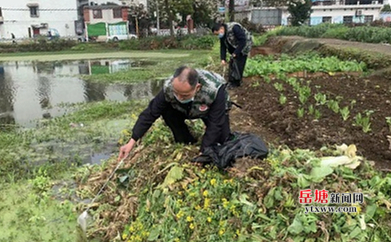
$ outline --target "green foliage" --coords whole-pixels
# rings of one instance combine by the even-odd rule
[[[316,101],[316,104],[319,105],[325,105],[327,102],[327,95],[319,92],[315,94],[314,97]]]
[[[50,41],[49,41],[45,39],[41,39],[38,41],[32,41],[27,43],[13,44],[0,44],[0,53],[4,53],[25,52],[43,52],[68,50],[77,45],[77,42],[73,40],[57,39]]]
[[[312,72],[323,72],[330,73],[328,72],[357,71],[365,71],[366,67],[365,63],[361,62],[353,61],[344,61],[340,60],[336,57],[322,57],[317,54],[313,53],[306,53],[308,54],[301,55],[294,57],[282,54],[280,58],[275,60],[273,56],[256,56],[248,60],[245,71],[245,76],[252,76],[257,75],[266,76],[271,74],[275,74],[292,73],[307,70],[305,71]]]
[[[335,113],[339,113],[340,110],[339,103],[337,100],[329,100],[327,104],[329,109],[330,109]]]
[[[30,180],[32,186],[34,190],[35,190],[38,192],[46,192],[50,187],[49,181],[46,170],[40,169],[39,168],[38,173],[34,179]]]
[[[182,39],[180,43],[180,48],[183,49],[189,50],[196,49],[208,49],[208,50],[212,48],[216,42],[218,42],[215,36],[213,35],[207,35],[199,37],[194,37],[196,36],[189,35]]]
[[[311,95],[311,90],[309,86],[303,86],[298,90],[299,96],[299,101],[302,103],[300,104],[305,104],[310,97]]]
[[[271,154],[265,161],[249,166],[243,174],[233,178],[229,173],[219,172],[214,168],[200,168],[188,165],[185,157],[184,162],[168,163],[185,150],[178,151],[168,147],[170,155],[159,173],[165,173],[165,178],[158,183],[153,179],[147,182],[142,193],[138,193],[139,204],[137,214],[125,227],[122,233],[122,239],[126,241],[275,241],[322,241],[326,238],[334,238],[330,241],[368,241],[375,237],[377,241],[388,241],[390,229],[387,225],[390,218],[388,206],[391,178],[380,175],[364,162],[358,171],[340,167],[324,167],[320,165],[320,160],[314,153],[307,150],[271,149]],[[303,206],[298,203],[299,189],[308,188],[315,189],[324,189],[334,192],[363,192],[366,201],[362,204],[346,204],[356,208],[358,213],[305,213]],[[333,174],[341,178],[337,185]],[[159,154],[154,154],[156,160],[162,159]]]
[[[349,108],[350,107],[346,106],[345,107],[339,110],[343,120],[345,121],[349,118],[350,110],[349,112]]]
[[[107,149],[105,146],[109,143],[116,144],[121,128],[118,124],[131,124],[130,120],[135,121],[136,117],[134,113],[139,111],[146,104],[133,102],[110,102],[106,101],[92,104],[82,104],[68,107],[73,112],[65,117],[56,118],[40,123],[36,129],[22,130],[17,130],[10,132],[0,132],[0,144],[2,148],[0,151],[1,160],[0,173],[1,181],[14,181],[26,178],[29,179],[38,175],[45,177],[43,173],[39,173],[39,168],[46,164],[45,170],[52,172],[45,174],[52,178],[58,174],[58,170],[62,170],[64,166],[69,167],[82,163],[85,159],[90,157],[90,152],[94,150]],[[133,112],[133,116],[129,117]]]
[[[366,52],[361,50],[355,49],[349,49],[337,48],[324,45],[318,50],[322,55],[329,56],[334,56],[342,60],[346,60],[350,61],[353,60],[365,63],[368,69],[380,69],[389,67],[391,64],[391,58],[389,55],[385,55],[381,53]]]
[[[281,92],[284,91],[284,88],[282,83],[275,82],[273,85],[277,91]]]
[[[381,10],[381,12],[391,12],[391,9],[390,4],[386,4],[386,6],[385,4]]]
[[[361,113],[359,113],[354,117],[355,121],[353,125],[360,127],[362,127],[363,132],[366,133],[370,131],[371,131],[370,125],[371,126],[370,120],[370,116],[373,112],[372,110],[367,110],[364,117]]]
[[[284,105],[286,103],[287,99],[285,95],[284,94],[280,94],[279,101],[281,105]]]
[[[314,38],[336,38],[346,40],[362,42],[373,43],[391,43],[391,29],[389,28],[368,26],[348,27],[344,25],[340,24],[332,24],[326,23],[313,26],[288,27],[284,27],[279,30],[277,34],[280,35],[297,35],[305,37]]]
[[[268,39],[269,38],[273,36],[274,36],[278,35],[282,28],[280,27],[278,27],[274,29],[266,32],[261,35],[254,35],[253,38],[253,45],[256,46],[260,46],[265,44]]]
[[[206,49],[210,50],[218,40],[214,35],[206,35],[202,36],[190,35],[185,35],[179,39],[174,37],[166,36],[155,36],[137,39],[134,39],[120,42],[118,47],[122,50],[147,50],[170,49],[184,49],[188,50],[199,49]]]
[[[385,120],[386,118],[386,122],[389,128],[389,129],[391,133],[391,117],[386,117]]]
[[[334,25],[328,24],[330,25],[324,25],[326,27],[326,31],[322,33],[317,34],[313,34],[317,37],[326,38],[328,38],[345,39],[345,35],[348,30],[349,30],[347,26],[343,25]],[[322,23],[319,27],[323,26],[323,24]]]
[[[305,109],[303,107],[299,107],[301,108],[298,108],[297,113],[298,118],[303,118],[305,113]]]
[[[311,9],[312,5],[312,1],[310,0],[292,0],[288,2],[288,11],[291,15],[292,19],[291,22],[293,26],[299,26],[304,24],[310,17],[312,11]]]

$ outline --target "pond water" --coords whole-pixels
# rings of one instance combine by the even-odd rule
[[[92,102],[106,100],[122,101],[149,98],[148,99],[152,98],[160,89],[162,85],[162,81],[153,80],[140,83],[128,84],[108,84],[88,82],[80,79],[80,75],[90,75],[106,73],[111,73],[132,68],[142,68],[143,66],[152,64],[151,62],[122,59],[104,59],[100,60],[94,60],[51,62],[8,62],[0,63],[0,125],[17,125],[29,128],[35,126],[38,119],[60,116],[66,113],[68,109],[58,106],[63,103],[70,104],[84,102]]]
[[[92,75],[106,73],[112,73],[133,68],[143,68],[154,63],[145,61],[137,61],[126,59],[103,59],[97,60],[60,61],[54,62],[6,62],[0,63],[0,129],[14,127],[30,128],[39,127],[39,120],[61,116],[74,110],[68,105],[60,105],[64,104],[88,103],[106,100],[119,101],[150,99],[158,93],[163,84],[163,80],[151,80],[143,82],[127,84],[108,84],[85,81],[81,79],[81,75]],[[56,161],[67,159],[72,161],[76,159],[83,163],[99,163],[112,155],[114,150],[118,151],[117,142],[121,129],[127,125],[130,120],[114,120],[99,126],[100,129],[110,129],[109,134],[97,144],[89,142],[61,141],[61,138],[53,137],[46,141],[31,143],[31,149],[26,155],[25,159],[36,164],[40,164],[50,161]],[[81,128],[80,135],[76,139],[83,140],[85,135]]]

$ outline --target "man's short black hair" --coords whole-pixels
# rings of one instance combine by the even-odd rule
[[[197,85],[198,81],[198,74],[196,70],[192,68],[186,66],[182,66],[178,68],[174,71],[173,79],[178,77],[180,82],[187,81],[190,85],[190,86],[194,88]]]
[[[213,27],[212,26],[212,31],[214,34],[214,32],[219,30],[223,25],[222,23],[215,23]]]

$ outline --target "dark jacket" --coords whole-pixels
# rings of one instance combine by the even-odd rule
[[[234,54],[238,57],[240,54],[247,55],[252,45],[252,38],[250,33],[243,27],[240,24],[232,22],[232,23],[223,24],[225,31],[225,35],[220,40],[220,54],[221,60],[226,60],[226,53],[227,49],[230,54]]]
[[[201,151],[206,147],[216,144],[216,140],[218,139],[223,127],[226,118],[229,99],[227,96],[228,95],[225,89],[225,85],[222,85],[218,90],[214,100],[208,108],[206,115],[201,116],[198,118],[204,118],[208,120],[209,125],[206,129],[205,133],[202,140]],[[154,122],[158,118],[163,114],[168,105],[171,105],[173,108],[179,110],[170,102],[173,100],[167,100],[167,96],[163,88],[157,95],[156,97],[151,100],[148,106],[140,115],[133,129],[132,134],[132,138],[137,141],[139,139],[144,135]],[[184,110],[191,110],[192,108],[193,102],[187,104],[181,104],[181,113]],[[189,118],[189,112],[184,114]],[[195,100],[194,103],[195,103],[199,100]],[[195,116],[190,118],[196,118]]]

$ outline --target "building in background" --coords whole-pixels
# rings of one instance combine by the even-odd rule
[[[54,0],[0,0],[0,39],[12,39],[12,33],[16,40],[29,38],[33,38],[39,36],[49,36],[53,32],[58,33],[60,37],[69,37],[81,39],[85,34],[85,30],[84,7],[102,5],[115,4],[119,6],[138,6],[142,3],[146,8],[147,0]]]
[[[30,38],[42,35],[46,36],[49,35],[49,29],[53,29],[63,37],[76,35],[75,28],[75,23],[78,19],[77,8],[78,1],[74,0],[59,0],[55,1],[51,0],[2,0],[0,4],[0,39],[11,39],[13,33],[16,39],[25,38]]]
[[[322,23],[343,23],[347,24],[354,23],[366,23],[381,19],[388,18],[380,14],[385,2],[381,0],[312,0],[312,11],[309,23],[311,25],[316,25]],[[282,25],[290,25],[290,14],[287,9],[287,7],[281,7],[277,8],[273,7],[252,7],[249,11],[243,10],[239,13],[235,13],[235,18],[238,22],[242,19],[247,18],[254,24],[261,24],[266,27]]]
[[[84,12],[83,16],[85,23],[86,31],[86,39],[91,40],[105,41],[110,40],[116,41],[120,40],[124,40],[132,38],[137,38],[137,36],[129,34],[128,23],[128,7],[123,5],[96,5],[92,6],[84,6]]]
[[[356,23],[368,23],[380,19],[380,12],[383,6],[383,1],[381,0],[376,1],[370,0],[313,0],[312,12],[310,20],[310,25],[316,25],[322,23],[343,23],[347,24]]]

